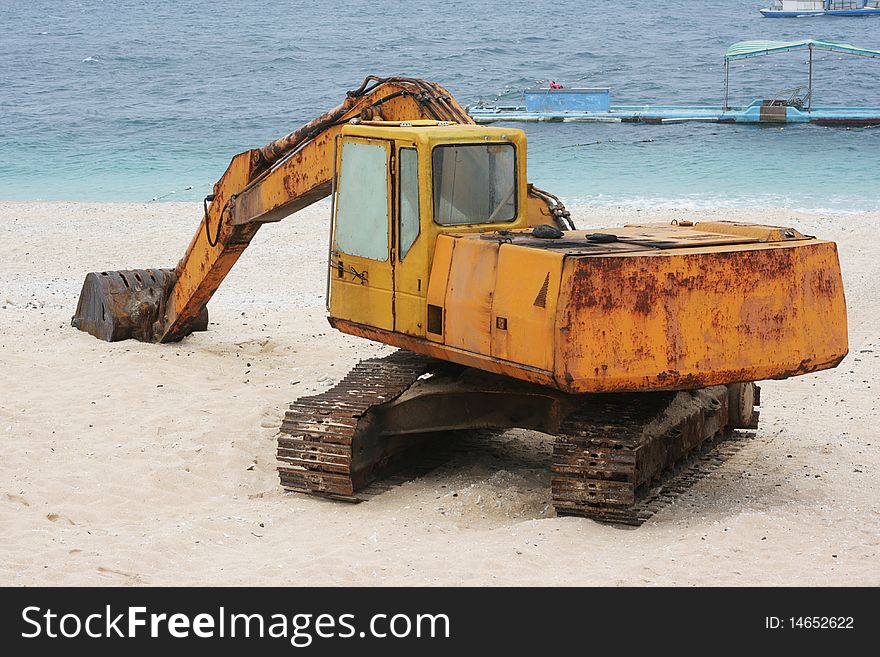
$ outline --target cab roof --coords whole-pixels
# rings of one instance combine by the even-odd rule
[[[404,140],[429,145],[440,143],[483,141],[499,142],[504,141],[525,145],[525,133],[521,129],[425,120],[401,121],[372,121],[344,124],[342,131],[343,136]]]

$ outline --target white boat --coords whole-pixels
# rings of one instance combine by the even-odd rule
[[[832,16],[859,16],[880,15],[880,0],[775,0],[769,8],[759,10],[764,17],[782,18],[787,17]]]

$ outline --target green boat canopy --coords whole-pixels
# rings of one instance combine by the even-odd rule
[[[724,60],[724,111],[729,109],[729,94],[730,60],[741,59],[777,53],[804,50],[809,50],[809,68],[808,91],[805,97],[806,111],[811,111],[812,107],[813,85],[813,53],[815,49],[880,59],[880,50],[861,48],[848,44],[819,40],[808,39],[797,41],[779,41],[757,40],[740,42],[732,45],[723,56]]]
[[[741,42],[731,45],[723,57],[727,60],[751,57],[791,51],[819,49],[828,51],[876,58],[880,58],[880,50],[861,48],[848,44],[810,39],[790,42],[758,40]]]

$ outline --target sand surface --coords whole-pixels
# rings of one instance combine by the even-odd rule
[[[322,203],[261,231],[210,304],[212,330],[171,345],[101,342],[68,326],[86,271],[173,266],[184,251],[201,214],[197,204],[0,203],[0,584],[415,585],[631,585],[880,584],[880,418],[878,412],[880,349],[880,246],[877,215],[806,214],[780,209],[717,212],[574,209],[579,227],[675,218],[740,218],[784,225],[839,242],[849,309],[851,353],[837,370],[764,385],[761,429],[732,458],[637,530],[608,527],[588,520],[554,517],[540,435],[517,431],[501,447],[465,455],[428,475],[355,507],[281,492],[275,472],[274,437],[287,403],[332,385],[359,359],[389,352],[388,348],[334,332],[323,318],[327,207]]]

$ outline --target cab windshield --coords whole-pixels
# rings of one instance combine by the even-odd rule
[[[432,157],[434,200],[434,220],[441,225],[483,224],[513,221],[516,217],[516,171],[515,150],[513,144],[479,144],[442,145],[434,148]]]

